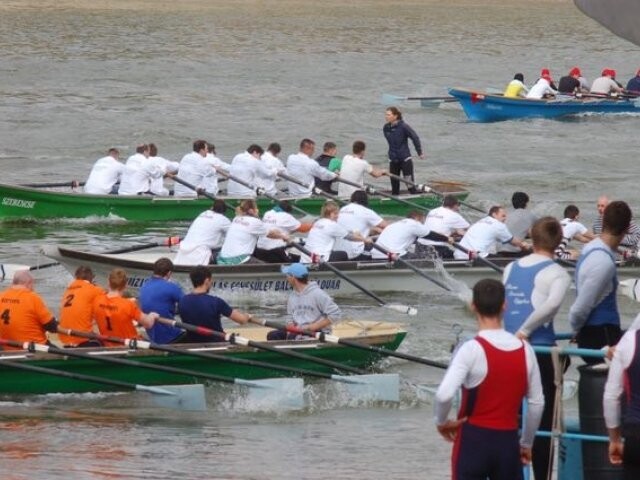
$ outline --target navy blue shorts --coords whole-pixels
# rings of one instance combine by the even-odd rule
[[[454,451],[452,456],[453,480],[523,480],[523,468],[520,458],[519,434],[517,430],[496,430],[479,427],[464,422],[459,432],[460,437],[454,446]]]

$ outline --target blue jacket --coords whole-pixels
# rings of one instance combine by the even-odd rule
[[[640,76],[633,77],[635,78],[630,79],[626,87],[626,90],[637,92],[640,92]]]
[[[389,145],[388,157],[390,161],[399,163],[404,161],[411,156],[408,140],[411,139],[418,155],[422,155],[422,150],[420,140],[418,136],[414,130],[402,120],[400,120],[394,124],[388,123],[383,126],[383,133]]]

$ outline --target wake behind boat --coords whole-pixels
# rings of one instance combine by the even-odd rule
[[[75,192],[46,190],[0,183],[0,220],[19,219],[114,217],[135,221],[178,221],[193,220],[203,211],[211,207],[212,199],[201,197],[196,198],[186,197],[139,195],[130,196],[108,195],[93,195]],[[381,215],[394,216],[404,216],[408,210],[408,206],[392,198],[371,196],[370,207]],[[322,206],[327,200],[323,197],[300,198],[281,196],[281,200],[288,200],[293,204],[311,215],[318,215]],[[429,209],[437,207],[441,204],[441,195],[427,194],[403,195],[399,197]],[[442,194],[452,194],[463,201],[470,193],[458,185],[438,182],[429,185]],[[265,198],[257,198],[258,207],[263,211],[272,207],[275,201]],[[241,200],[233,198],[221,196],[231,207],[235,207]],[[233,210],[229,209],[228,214],[232,216]]]
[[[479,122],[490,122],[526,118],[555,118],[585,114],[636,113],[640,113],[640,98],[617,98],[605,97],[587,94],[580,98],[570,95],[541,100],[518,98],[508,98],[478,90],[458,88],[451,88],[448,93],[458,99],[465,113],[470,121]]]

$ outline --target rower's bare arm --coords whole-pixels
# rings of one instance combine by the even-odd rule
[[[148,314],[142,313],[139,318],[140,319],[137,319],[139,324],[148,329],[149,328],[153,327],[153,326],[155,322],[160,316],[158,313],[154,312],[149,312]]]
[[[251,321],[253,319],[252,318],[251,314],[246,313],[236,309],[233,309],[230,315],[229,316],[230,319],[237,323],[241,324],[245,324]]]

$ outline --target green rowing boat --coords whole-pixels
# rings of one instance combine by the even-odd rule
[[[7,351],[0,354],[0,395],[13,395],[60,393],[77,393],[118,390],[117,388],[79,380],[14,369],[2,364],[2,360],[13,362],[22,362],[40,367],[145,385],[174,385],[195,383],[199,380],[194,377],[134,367],[125,367],[95,360],[55,356],[39,353],[32,354],[24,351]],[[146,350],[131,351],[123,347],[107,348],[85,348],[77,350],[99,356],[115,356],[157,365],[176,367],[201,372],[250,380],[288,376],[287,372],[190,356]],[[327,359],[352,367],[364,368],[370,366],[381,358],[379,354],[369,351],[310,340],[297,341],[269,342],[269,344],[299,352],[312,357]],[[334,332],[342,338],[354,340],[360,343],[396,350],[406,335],[406,331],[391,323],[351,320],[336,325]],[[298,359],[276,353],[223,343],[175,345],[185,349],[191,348],[220,355],[322,372],[334,373],[331,368],[315,362]],[[242,328],[235,330],[243,336],[261,342],[269,329],[259,328]]]
[[[193,220],[197,215],[211,206],[211,200],[205,197],[189,198],[146,196],[91,195],[77,192],[47,190],[4,184],[0,184],[0,220],[15,219],[39,219],[105,217],[115,217],[135,221],[150,221]],[[369,203],[370,207],[381,215],[392,216],[404,216],[410,207],[392,198],[371,197]],[[326,199],[322,197],[301,198],[295,199],[283,197],[311,215],[318,215]],[[441,197],[433,194],[400,196],[427,209],[435,208],[441,204]],[[434,184],[432,188],[445,194],[454,194],[461,200],[465,199],[469,192],[458,187],[444,184]],[[259,198],[257,204],[263,213],[275,203],[271,199]],[[239,200],[220,196],[232,206],[238,205]],[[229,210],[228,214],[232,216],[234,211]]]

